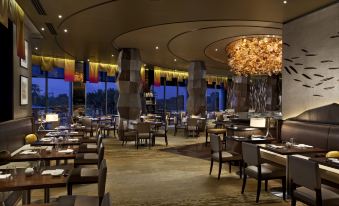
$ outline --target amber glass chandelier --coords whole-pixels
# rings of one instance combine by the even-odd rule
[[[255,37],[247,37],[233,41],[233,42],[227,45],[226,50],[228,58],[227,62],[233,72],[237,75],[242,75],[246,76],[251,75],[271,75],[280,73],[282,68],[282,40],[280,37],[272,36],[257,36]]]

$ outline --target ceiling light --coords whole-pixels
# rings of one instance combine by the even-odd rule
[[[87,59],[88,62],[90,62],[90,59]]]
[[[275,37],[260,36],[256,37],[248,37],[241,39],[236,40],[228,45],[226,48],[226,51],[228,59],[228,64],[233,72],[237,75],[242,75],[246,76],[251,75],[267,75],[280,74],[282,67],[282,39],[279,37]]]
[[[110,55],[113,57],[114,57],[114,54]]]
[[[287,0],[284,0],[283,3],[286,4],[287,4]]]
[[[174,59],[175,63],[177,60],[178,59]]]
[[[159,46],[156,46],[155,49],[158,50],[159,50]]]
[[[40,29],[43,31],[46,29],[43,27]]]
[[[35,47],[35,50],[38,50],[38,47]]]
[[[64,29],[64,32],[67,33],[68,31],[68,29]]]
[[[218,49],[218,48],[216,48],[215,50],[217,53]]]
[[[62,17],[62,15],[58,15],[58,18],[61,19]]]

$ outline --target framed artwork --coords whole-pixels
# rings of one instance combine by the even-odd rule
[[[28,78],[24,76],[20,76],[20,104],[23,105],[28,105],[28,96],[29,98],[28,89]]]
[[[28,67],[28,60],[27,62],[28,56],[28,43],[25,39],[25,57],[27,58],[23,59],[20,58],[20,66],[27,69]]]

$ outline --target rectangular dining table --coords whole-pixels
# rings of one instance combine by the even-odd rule
[[[66,187],[67,183],[68,176],[73,168],[69,165],[64,166],[43,167],[40,171],[35,171],[33,175],[28,176],[24,173],[25,169],[16,169],[16,175],[12,172],[11,176],[5,179],[0,179],[0,192],[11,191],[25,191],[24,193],[23,200],[24,204],[30,204],[31,200],[31,189],[44,189],[44,203],[48,203],[50,198],[49,189],[59,187]],[[49,170],[52,169],[64,169],[63,174],[58,176],[47,175],[43,175],[40,173],[44,170]],[[2,174],[6,174],[10,170],[1,170]]]
[[[328,151],[325,149],[309,146],[305,145],[304,147],[299,147],[295,145],[293,146],[286,146],[286,144],[282,144],[280,143],[278,144],[259,144],[260,149],[265,152],[266,151],[271,154],[275,154],[280,157],[284,157],[285,161],[286,171],[286,179],[287,193],[289,196],[290,190],[290,181],[288,164],[288,157],[286,156],[293,155],[305,155],[319,153],[324,153]],[[282,196],[282,191],[275,192],[280,196],[280,192]]]

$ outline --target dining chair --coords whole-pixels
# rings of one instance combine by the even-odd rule
[[[239,163],[240,179],[242,176],[242,159],[241,155],[230,151],[223,151],[222,148],[222,144],[219,136],[214,134],[211,134],[210,138],[211,140],[211,157],[210,168],[210,172],[209,174],[211,175],[213,169],[213,165],[214,161],[218,162],[219,164],[218,177],[219,180],[220,178],[222,166],[223,163],[228,163],[229,165],[229,171],[231,174],[231,164],[232,162],[236,162]]]
[[[99,147],[102,142],[103,138],[104,137],[100,134],[97,139],[97,142],[95,143],[81,143],[79,146],[78,153],[98,153],[99,151]]]
[[[261,181],[264,180],[265,182],[265,190],[267,191],[268,180],[276,179],[280,179],[282,181],[283,197],[285,201],[286,182],[286,174],[285,168],[280,166],[267,163],[263,163],[260,154],[260,149],[257,144],[253,144],[242,142],[242,152],[244,164],[244,171],[242,189],[241,193],[244,193],[247,177],[248,176],[252,177],[257,179],[257,190],[256,201],[258,204],[261,190]]]
[[[198,120],[194,118],[189,118],[187,119],[186,132],[186,133],[188,137],[191,131],[193,137],[195,137],[195,135],[199,135]]]
[[[93,143],[91,144],[97,143],[99,135],[101,135],[101,129],[99,126],[96,130],[96,135],[94,136],[81,138],[80,141],[82,143]]]
[[[339,194],[332,191],[322,186],[321,182],[321,178],[318,163],[305,159],[293,156],[288,156],[288,166],[290,174],[291,190],[291,205],[295,206],[297,201],[303,202],[308,205],[320,206],[324,205],[328,206],[339,205]]]
[[[96,168],[86,168],[88,167],[80,168],[73,168],[71,171],[67,180],[67,193],[68,195],[72,195],[72,191],[73,185],[80,184],[88,184],[97,183],[98,181],[99,170],[105,159],[101,161],[100,166],[100,167]]]
[[[174,116],[173,123],[174,121],[174,135],[175,137],[177,133],[180,129],[184,131],[185,135],[186,133],[186,123],[181,121],[177,116]]]
[[[149,149],[151,145],[151,139],[152,135],[151,128],[150,124],[146,122],[139,122],[136,126],[136,133],[137,131],[136,139],[136,143],[137,149],[139,148],[140,140],[145,140],[145,142],[148,141]]]
[[[97,196],[93,196],[75,195],[59,196],[61,197],[57,198],[56,205],[59,206],[73,206],[77,205],[88,206],[100,206],[103,201],[104,196],[105,192],[106,179],[107,175],[107,169],[106,160],[103,160],[100,166],[98,178],[98,191]]]
[[[153,144],[155,144],[155,139],[159,137],[163,137],[165,140],[166,146],[168,146],[168,142],[167,135],[168,129],[169,119],[167,118],[166,117],[165,122],[160,128],[156,129],[153,133]]]
[[[104,147],[102,143],[101,143],[99,147],[99,149],[98,153],[80,153],[76,154],[76,156],[74,160],[74,167],[77,167],[85,165],[100,165],[100,164],[104,157]]]

